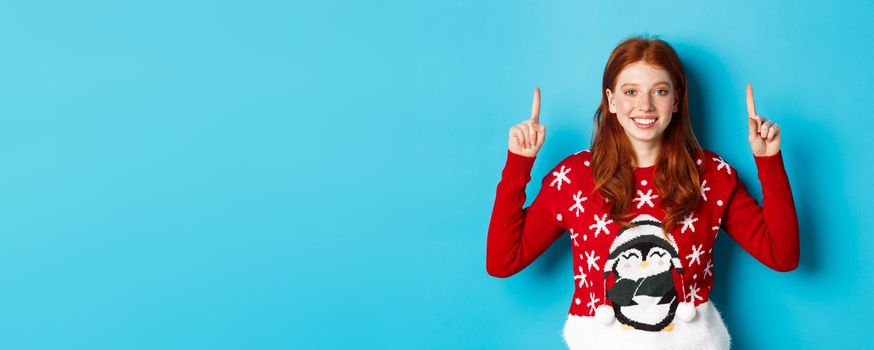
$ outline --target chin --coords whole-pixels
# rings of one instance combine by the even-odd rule
[[[642,142],[654,142],[661,139],[662,134],[663,136],[663,131],[657,131],[659,132],[646,133],[642,134],[638,132],[634,133],[628,133],[628,136],[633,139]]]

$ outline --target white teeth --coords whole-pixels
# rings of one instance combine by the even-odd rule
[[[654,123],[656,119],[650,119],[634,118],[634,120],[640,124],[642,124],[646,125]]]

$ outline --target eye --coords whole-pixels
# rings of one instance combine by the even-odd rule
[[[626,90],[624,93],[624,94],[629,96],[633,96],[636,91],[634,90]]]
[[[632,257],[637,257],[639,260],[640,256],[635,252],[631,252],[624,254],[622,257],[626,259],[628,259]]]
[[[656,91],[658,95],[667,95],[668,93],[669,92],[665,89],[657,89]]]
[[[666,253],[664,252],[659,251],[655,251],[650,253],[649,257],[655,257],[653,256],[662,257],[666,255]]]

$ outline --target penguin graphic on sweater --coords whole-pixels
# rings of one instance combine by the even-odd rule
[[[649,215],[643,214],[632,220],[632,226],[621,230],[612,243],[604,268],[605,280],[612,272],[615,284],[606,291],[606,298],[611,301],[616,319],[627,327],[648,331],[670,331],[679,302],[677,291],[674,286],[672,273],[675,268],[679,274],[683,272],[677,246],[673,239],[663,235],[661,222]]]

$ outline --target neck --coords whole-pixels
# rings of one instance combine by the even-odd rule
[[[633,159],[634,163],[633,166],[639,168],[652,166],[656,163],[659,153],[661,144],[661,140],[649,142],[631,141],[636,155],[636,159]]]

